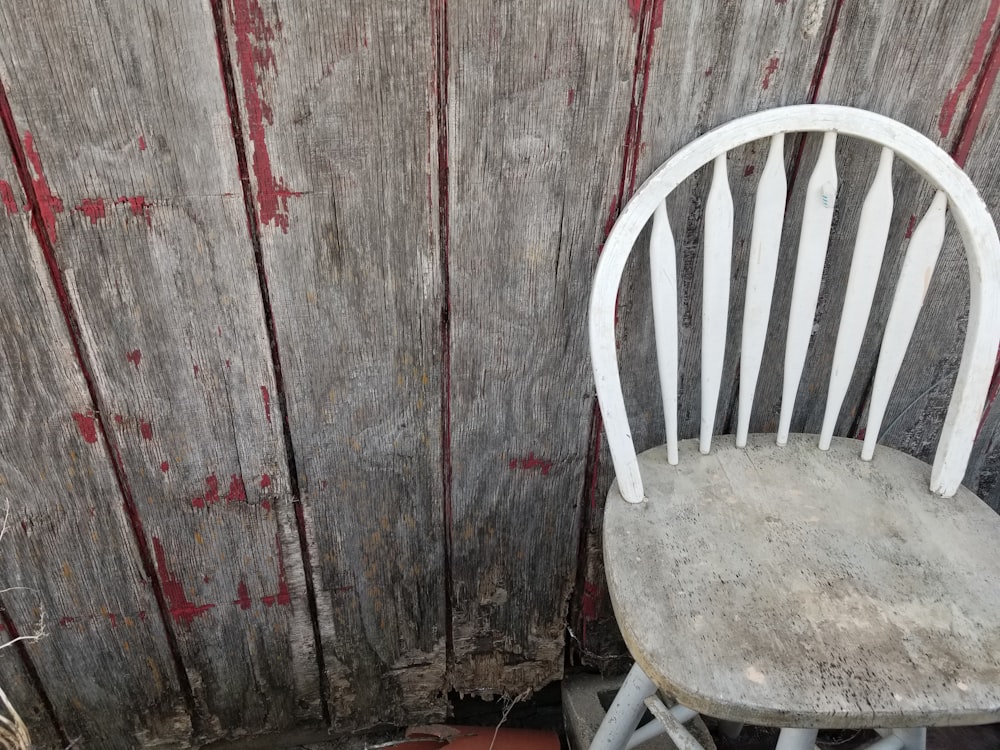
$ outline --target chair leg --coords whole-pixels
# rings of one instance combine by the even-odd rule
[[[624,750],[646,708],[643,700],[656,693],[656,686],[645,674],[639,665],[635,664],[624,681],[590,745],[590,750]]]
[[[782,728],[776,747],[776,750],[814,750],[815,746],[815,742],[818,734],[818,729]]]
[[[911,728],[909,729],[899,729],[893,730],[893,734],[903,740],[903,750],[925,750],[926,746],[927,728]]]

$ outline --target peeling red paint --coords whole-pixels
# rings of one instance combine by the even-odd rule
[[[118,204],[127,204],[129,207],[133,216],[141,216],[145,219],[147,226],[151,226],[151,219],[150,210],[152,204],[146,202],[146,198],[140,194],[133,196],[119,196],[115,202]]]
[[[25,131],[24,138],[24,149],[26,157],[34,172],[32,182],[39,207],[40,219],[52,243],[56,242],[56,215],[64,211],[63,202],[51,189],[44,174],[40,158],[34,146],[33,136],[29,131]]]
[[[0,202],[2,202],[8,215],[14,215],[18,213],[18,208],[17,201],[12,188],[8,182],[0,180]]]
[[[263,509],[268,512],[270,512],[272,507],[270,501],[266,500],[267,499],[262,499],[260,504]]]
[[[194,377],[197,378],[199,373],[200,368],[197,364],[193,364],[193,369]]]
[[[231,363],[230,359],[226,359],[225,362],[225,367],[228,369],[230,369],[231,365]]]
[[[60,619],[58,624],[63,627],[67,627],[71,624],[75,622],[77,618],[67,616]]]
[[[181,582],[174,577],[167,568],[164,551],[160,541],[155,535],[152,539],[156,560],[157,570],[161,580],[163,594],[167,598],[171,614],[174,618],[175,622],[190,625],[194,618],[203,614],[216,605],[212,603],[197,605],[187,599]]]
[[[781,58],[775,57],[771,57],[764,71],[764,75],[761,88],[766,91],[769,88],[772,76],[777,72]]]
[[[271,483],[271,479],[268,473],[264,473],[261,478],[260,483],[260,488],[266,488],[270,487]]]
[[[571,87],[568,91],[567,100],[567,106],[572,106],[574,101],[575,94],[575,90]]]
[[[242,477],[234,474],[233,473],[227,494],[225,496],[226,502],[245,502],[247,498],[245,487]]]
[[[117,617],[114,613],[108,612],[107,615],[111,623],[112,627],[117,627]]]
[[[704,76],[708,77],[712,75],[713,70],[713,66],[710,66],[704,70]]]
[[[220,498],[218,488],[218,481],[216,475],[212,474],[205,478],[206,486],[207,487],[205,495],[193,498],[192,501],[192,506],[196,508],[204,508],[209,505],[219,502]]]
[[[120,414],[115,414],[114,416],[114,420],[118,425],[122,425],[124,422],[124,417]]]
[[[651,30],[656,31],[662,24],[664,0],[653,0],[653,5],[651,15]],[[642,12],[643,0],[627,0],[629,9],[633,22],[633,26],[634,30],[638,30]]]
[[[168,472],[170,467],[168,462],[167,461],[163,461],[160,466],[161,471],[165,473]]]
[[[244,97],[248,135],[253,147],[252,164],[256,182],[259,220],[261,224],[272,224],[287,233],[289,224],[288,199],[302,194],[288,188],[283,179],[273,174],[265,133],[265,119],[269,126],[273,121],[272,111],[261,93],[261,76],[268,68],[275,71],[275,56],[270,46],[280,28],[280,23],[273,27],[268,21],[256,0],[229,0],[230,19],[233,25],[237,60]]]
[[[265,414],[268,423],[271,424],[271,418],[270,397],[268,388],[266,386],[262,385],[260,389],[264,406]]]
[[[252,602],[246,582],[241,579],[238,585],[238,598],[232,602],[234,605],[238,605],[242,610],[248,610],[252,606]]]
[[[906,238],[911,238],[916,224],[916,216],[911,214],[909,218],[908,224],[904,236]]]
[[[519,469],[527,471],[531,471],[535,469],[540,469],[543,476],[547,476],[552,468],[552,462],[544,459],[539,459],[534,456],[533,452],[529,452],[528,457],[516,458],[511,459],[509,463],[509,469],[514,470]]]
[[[755,165],[746,165],[744,171],[744,177],[748,177],[754,174],[755,170]]]
[[[106,213],[105,203],[103,198],[84,198],[79,205],[75,206],[74,210],[84,214],[89,218],[92,225],[96,225],[99,219],[105,219]]]
[[[139,135],[138,140],[139,151],[145,151],[147,147],[146,141],[143,135]]]
[[[136,370],[138,370],[141,361],[142,355],[141,350],[137,349],[131,351],[126,354],[126,360],[131,363],[135,366]]]
[[[142,437],[146,440],[151,440],[153,435],[152,428],[151,424],[144,420],[140,420],[140,433]]]
[[[1000,10],[1000,0],[991,0],[973,47],[972,55],[964,73],[957,85],[949,91],[945,98],[939,115],[938,124],[940,134],[942,138],[948,137],[959,100],[966,89],[980,70],[985,57],[993,26]]]
[[[280,538],[276,534],[276,542],[279,572],[279,589],[277,594],[265,596],[261,599],[265,606],[271,607],[276,603],[282,606],[286,606],[290,605],[290,598],[287,581]]]
[[[72,413],[72,417],[76,423],[78,429],[85,442],[93,444],[97,442],[97,437],[95,421],[93,412],[88,411],[86,415],[79,413]]]

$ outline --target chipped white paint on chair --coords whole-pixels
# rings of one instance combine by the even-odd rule
[[[861,516],[872,509],[867,492],[887,492],[898,507],[914,509],[914,535],[937,527],[920,493],[927,495],[928,479],[890,448],[863,469],[849,469],[843,487],[830,487],[828,479],[855,459],[847,451],[857,443],[832,436],[866,330],[887,241],[892,210],[892,164],[899,157],[938,190],[909,243],[887,322],[873,384],[867,429],[859,460],[871,461],[882,421],[943,242],[946,210],[950,211],[966,249],[970,280],[969,320],[961,364],[929,480],[931,491],[949,498],[959,490],[985,400],[1000,339],[1000,243],[991,216],[968,178],[946,153],[916,131],[883,116],[846,107],[809,105],[770,110],[735,120],[690,143],[655,171],[623,210],[607,240],[595,276],[590,305],[590,344],[598,395],[616,474],[605,520],[606,539],[624,540],[604,556],[617,617],[637,663],[591,747],[605,750],[632,748],[656,731],[666,731],[678,747],[699,747],[683,725],[695,712],[680,705],[668,710],[656,695],[657,684],[695,708],[734,722],[801,718],[800,728],[782,729],[778,749],[812,750],[818,726],[865,726],[845,712],[844,694],[818,692],[815,705],[780,680],[769,686],[765,703],[756,703],[752,692],[767,681],[766,668],[796,670],[808,665],[784,648],[764,659],[764,673],[751,664],[736,677],[673,647],[690,620],[707,613],[698,640],[713,658],[725,659],[732,649],[753,654],[747,639],[729,643],[730,620],[708,610],[718,605],[711,596],[698,600],[698,584],[716,580],[710,574],[679,575],[693,555],[705,552],[712,536],[698,540],[697,524],[713,518],[725,528],[742,528],[729,508],[745,500],[771,524],[792,499],[822,497],[836,508],[790,512],[790,526],[806,536],[779,544],[777,576],[786,570],[799,595],[814,584],[807,572],[862,565],[856,583],[879,595],[881,558],[870,543],[858,552],[850,543],[802,554],[815,522],[836,524],[841,507]],[[877,171],[863,204],[832,367],[823,425],[816,449],[806,454],[803,436],[789,436],[795,400],[808,351],[837,195],[836,143],[847,136],[882,145]],[[655,450],[636,457],[622,397],[613,318],[619,283],[634,242],[652,216],[650,255],[654,320],[666,429],[666,463]],[[677,259],[664,199],[684,180],[711,163],[712,180],[705,208],[700,435],[696,441],[678,442]],[[823,132],[823,144],[809,180],[801,223],[785,348],[781,409],[776,439],[768,443],[748,432],[768,327],[785,210],[784,136],[794,132]],[[733,238],[733,203],[726,166],[728,152],[736,146],[766,138],[771,142],[755,200],[742,335],[740,384],[736,438],[716,448],[716,461],[698,455],[711,454],[726,338]],[[983,721],[985,704],[948,700],[906,713],[880,696],[867,710],[911,728],[929,719],[948,724],[953,716]],[[1000,518],[982,516],[981,503],[963,488],[955,501],[955,527],[980,547],[988,525],[1000,535]],[[888,748],[924,750],[924,729],[900,729],[881,742]],[[784,594],[754,589],[761,615],[777,611]],[[636,630],[671,621],[671,633],[649,640]],[[660,720],[633,731],[645,706]],[[661,605],[658,598],[680,595],[673,586],[688,587],[685,600]],[[640,464],[650,473],[650,498],[645,499]],[[673,519],[681,530],[663,535],[655,532]],[[746,540],[751,551],[770,543],[770,531],[762,541]],[[953,567],[956,575],[969,577],[968,560]],[[733,576],[731,555],[717,564]],[[925,587],[913,595],[933,599],[937,593]],[[830,635],[826,648],[847,648]],[[988,572],[1000,582],[1000,563]],[[713,680],[720,694],[704,693]],[[851,666],[868,674],[870,663]],[[664,587],[664,572],[677,578]],[[706,490],[713,502],[701,503]]]

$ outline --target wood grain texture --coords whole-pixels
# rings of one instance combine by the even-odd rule
[[[99,398],[100,417],[123,467],[188,678],[193,689],[199,727],[206,737],[235,736],[289,727],[319,717],[318,678],[290,498],[280,408],[273,398],[275,384],[252,247],[248,238],[232,135],[208,3],[124,2],[23,3],[0,10],[5,39],[0,66],[42,209],[42,219],[79,322],[84,352]],[[86,502],[67,504],[67,513],[86,516]],[[108,586],[119,586],[129,576],[109,571]]]
[[[440,720],[445,714],[445,585],[441,463],[441,281],[438,239],[436,99],[432,15],[426,5],[389,2],[326,3],[291,0],[258,5],[254,0],[226,0],[224,5],[258,226],[272,302],[313,567],[331,718],[341,727]]]
[[[588,426],[594,406],[585,335],[586,300],[606,217],[615,211],[638,28],[626,3],[608,0],[578,4],[553,2],[457,3],[448,7],[450,61],[448,125],[450,253],[452,534],[454,665],[451,682],[458,690],[486,695],[538,687],[562,675],[565,616],[575,568],[578,505],[584,485]]]
[[[976,52],[992,38],[996,1],[982,0],[957,7],[946,2],[930,2],[916,6],[845,0],[818,95],[818,101],[857,106],[887,115],[922,132],[947,150],[958,140],[972,91],[969,75],[976,76],[984,61]],[[956,233],[950,230],[921,316],[887,411],[881,441],[929,461],[933,454],[957,370],[968,307],[968,282],[964,255]],[[880,159],[877,146],[843,138],[837,153],[840,190],[809,355],[797,396],[792,431],[815,433],[821,430],[827,388],[861,206]],[[862,437],[871,383],[896,280],[910,235],[932,200],[933,190],[905,164],[897,162],[892,170],[895,198],[889,238],[867,330],[834,434]],[[761,392],[762,407],[750,428],[767,431],[776,411],[777,397],[772,390]],[[786,317],[789,289],[779,284],[774,311],[776,326],[772,352],[780,352],[781,320]],[[801,216],[805,184],[800,177],[791,193],[788,215],[796,220]],[[815,161],[816,138],[808,138],[801,163],[804,170]],[[948,45],[940,45],[942,34],[947,34]],[[793,262],[785,255],[782,264]]]
[[[811,80],[834,4],[778,3],[768,0],[743,3],[693,1],[665,4],[651,41],[646,98],[635,173],[636,184],[677,150],[708,129],[755,110],[808,101]],[[682,439],[698,435],[700,391],[702,237],[704,198],[708,188],[707,169],[680,188],[666,203],[678,248],[679,341],[679,435]],[[663,423],[657,390],[647,264],[634,261],[626,272],[619,300],[620,357],[623,386],[633,439],[638,452],[663,442]],[[756,186],[768,152],[767,142],[735,150],[730,157],[735,229],[729,330],[716,430],[725,429],[736,409],[738,352]],[[602,653],[614,658],[617,650],[611,609],[604,590],[600,545],[601,509],[614,472],[609,455],[602,449],[598,475],[591,488],[592,513],[587,518],[583,621],[595,663],[602,663]],[[795,140],[786,142],[786,160],[790,162],[798,147]],[[813,14],[818,7],[821,12],[818,22]]]
[[[31,741],[38,748],[55,748],[64,746],[62,739],[30,677],[15,647],[11,646],[9,634],[5,630],[0,638],[0,673],[1,687],[29,730]]]
[[[625,503],[615,484],[609,492],[605,531],[609,579],[624,635],[644,672],[682,705],[721,719],[773,726],[836,727],[963,725],[993,721],[1000,696],[996,675],[1000,662],[1000,601],[992,594],[1000,583],[1000,561],[994,553],[1000,518],[965,487],[948,499],[930,491],[930,465],[886,446],[869,462],[859,459],[860,441],[837,437],[828,451],[818,451],[814,435],[793,435],[786,446],[776,446],[772,435],[756,434],[739,450],[731,437],[718,437],[713,455],[700,456],[694,440],[681,442],[678,466],[668,466],[661,446],[640,455],[648,499],[640,504]]]
[[[43,618],[48,636],[27,651],[67,735],[107,748],[132,748],[146,732],[168,741],[186,742],[191,727],[155,599],[144,572],[107,452],[93,427],[92,405],[40,248],[29,225],[25,195],[18,180],[6,139],[0,140],[0,193],[8,198],[0,207],[0,245],[3,249],[4,271],[0,276],[0,379],[5,394],[0,400],[0,519],[10,506],[9,528],[0,541],[0,588],[21,587],[2,593],[2,605],[20,635],[33,633]],[[39,739],[51,733],[50,721],[31,707],[37,701],[12,648],[0,654],[0,679]]]

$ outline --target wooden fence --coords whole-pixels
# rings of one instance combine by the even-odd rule
[[[0,653],[0,684],[30,723],[40,747],[175,747],[304,727],[358,728],[441,718],[450,692],[513,695],[561,677],[568,641],[574,659],[605,666],[618,649],[600,572],[600,508],[612,472],[601,443],[585,341],[585,302],[598,251],[620,207],[647,173],[685,141],[734,116],[781,104],[820,101],[862,106],[895,117],[929,135],[966,165],[995,214],[1000,206],[1000,97],[994,97],[1000,0],[746,0],[429,1],[357,0],[3,0],[0,4],[0,244],[5,262],[0,277],[0,502],[10,503],[0,548],[3,639],[47,631]],[[947,244],[887,419],[885,442],[926,458],[933,451],[964,331],[967,275],[961,250]],[[849,220],[875,167],[870,149],[841,146],[840,204],[795,430],[817,430],[837,320],[854,228]],[[638,447],[660,441],[645,271],[638,265],[622,294],[622,351]],[[998,408],[984,422],[966,482],[997,507]],[[898,192],[884,282],[898,272],[899,250],[930,195],[915,186]],[[670,204],[686,271],[697,271],[700,205],[684,190]],[[867,343],[838,432],[860,433],[878,342]],[[730,162],[737,204],[752,191],[765,151],[747,147]],[[694,364],[700,286],[683,288],[683,362]],[[738,209],[732,306],[742,301],[750,211]],[[792,214],[800,200],[816,143],[806,138],[789,161]],[[762,373],[756,429],[770,429],[777,412],[777,380]],[[682,381],[681,432],[697,430],[697,368]],[[735,346],[730,349],[719,424],[729,429],[738,383]],[[787,304],[790,276],[785,252],[776,305]],[[884,301],[873,312],[875,332],[888,313]]]

